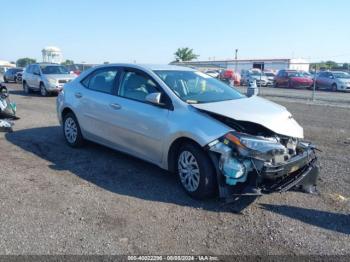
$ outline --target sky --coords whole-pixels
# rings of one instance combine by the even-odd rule
[[[253,58],[305,58],[311,61],[332,60],[339,62],[350,62],[350,0],[247,0],[90,0],[29,0],[18,0],[14,1],[0,0],[1,23],[0,60],[14,61],[22,57],[31,57],[41,61],[41,49],[46,46],[57,46],[62,50],[64,58],[73,60],[77,63],[128,62],[166,64],[174,60],[174,53],[178,47],[192,47],[195,53],[200,55],[199,60],[218,59],[233,59],[236,47],[238,51],[238,58],[244,59]]]

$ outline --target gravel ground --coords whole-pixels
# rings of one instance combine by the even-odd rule
[[[20,119],[16,123],[13,133],[0,133],[0,236],[0,254],[221,254],[286,254],[290,255],[307,254],[350,254],[350,153],[350,112],[348,108],[313,105],[285,100],[279,102],[286,106],[305,129],[306,138],[316,143],[322,151],[319,155],[322,168],[319,183],[320,195],[311,195],[295,192],[268,195],[255,199],[244,198],[235,203],[225,204],[217,200],[201,202],[193,200],[185,194],[174,176],[148,163],[92,143],[81,149],[71,149],[64,142],[55,112],[55,97],[42,98],[35,94],[27,96],[21,92],[19,86],[9,84],[12,100],[17,102]]]

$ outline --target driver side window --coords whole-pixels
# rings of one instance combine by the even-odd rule
[[[118,95],[122,97],[129,98],[135,100],[144,102],[146,101],[146,97],[147,95],[152,93],[159,92],[156,83],[149,77],[145,75],[138,72],[132,71],[126,71],[124,75],[123,79],[118,92]]]

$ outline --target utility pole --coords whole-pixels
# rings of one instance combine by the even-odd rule
[[[238,49],[235,49],[235,73],[237,73],[238,61],[237,62],[238,56]]]
[[[317,76],[316,78],[317,72],[317,63],[315,63],[314,79],[313,89],[312,96],[312,101],[315,101],[315,97],[316,85],[316,80]]]

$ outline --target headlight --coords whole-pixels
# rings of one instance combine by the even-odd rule
[[[271,159],[277,155],[284,155],[287,151],[286,147],[279,143],[278,139],[267,139],[236,132],[230,132],[224,136],[223,143],[227,145],[231,143],[237,150],[240,155],[266,161]]]

